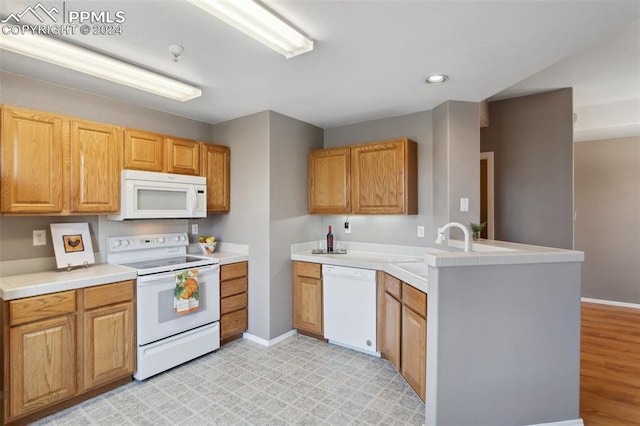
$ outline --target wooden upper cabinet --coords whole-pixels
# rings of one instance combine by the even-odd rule
[[[359,145],[352,147],[352,172],[351,176],[352,186],[353,214],[417,214],[417,147],[416,143],[407,139],[397,139],[386,141]]]
[[[201,158],[202,162],[201,171],[201,175],[207,177],[207,212],[228,212],[230,209],[230,151],[229,147],[203,143],[201,146]]]
[[[193,175],[199,175],[201,166],[200,161],[200,147],[201,143],[196,141],[176,138],[166,138],[167,170],[170,173]]]
[[[336,148],[311,151],[309,155],[309,212],[313,214],[417,214],[417,143],[405,138]]]
[[[1,150],[2,190],[1,209],[3,213],[60,213],[63,209],[63,146],[65,135],[64,119],[60,116],[21,108],[2,107],[2,139],[0,145]]]
[[[162,135],[127,128],[124,132],[124,168],[157,172],[161,172],[165,171],[164,162],[164,149],[165,141]]]
[[[351,167],[351,148],[341,148],[317,150],[309,152],[308,165],[308,179],[309,213],[316,214],[324,214],[347,213],[351,212],[351,193],[350,189],[351,183],[350,179]]]
[[[120,171],[122,167],[122,132],[119,127],[84,121],[72,120],[70,127],[70,160],[71,213],[98,213],[117,212],[120,208]]]

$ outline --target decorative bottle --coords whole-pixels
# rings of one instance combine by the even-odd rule
[[[333,247],[334,239],[331,226],[329,226],[328,229],[328,233],[326,237],[327,241],[327,252],[333,252]]]

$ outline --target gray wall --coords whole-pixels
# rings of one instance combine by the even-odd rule
[[[270,112],[270,145],[269,153],[270,175],[270,272],[270,339],[292,330],[292,279],[291,244],[313,240],[317,232],[322,226],[322,218],[308,214],[307,155],[310,150],[322,148],[323,138],[323,130],[314,126],[274,112]]]
[[[481,130],[481,152],[493,151],[495,166],[495,239],[569,249],[573,247],[573,186],[572,89],[562,89],[556,91],[498,101],[489,103],[490,126]]]
[[[449,101],[434,109],[433,170],[434,177],[433,184],[434,204],[433,215],[437,226],[441,226],[451,221],[455,221],[467,226],[472,222],[478,223],[480,215],[480,189],[478,183],[480,179],[480,144],[479,105],[476,103]],[[469,212],[460,212],[460,198],[469,198]],[[457,238],[463,238],[462,232],[456,229],[451,229],[450,236]]]
[[[575,248],[585,252],[585,261],[583,267],[583,279],[582,296],[587,297],[634,303],[640,303],[640,253],[638,246],[640,239],[640,137],[626,138],[575,143],[575,207],[576,211],[575,234]]]
[[[229,214],[213,217],[213,233],[223,241],[249,245],[249,333],[267,339],[269,338],[270,317],[269,306],[270,289],[269,254],[269,208],[270,198],[269,175],[269,112],[263,112],[218,124],[213,127],[213,137],[215,142],[231,147],[231,206]]]
[[[216,216],[212,219],[214,232],[221,240],[249,245],[249,333],[264,339],[270,340],[292,329],[291,302],[291,290],[292,282],[290,252],[290,244],[311,240],[313,231],[321,227],[321,219],[309,216],[307,212],[307,151],[322,147],[322,129],[276,113],[268,111],[214,125],[213,130],[214,141],[231,147],[231,212],[227,215]]]
[[[352,234],[345,234],[343,226],[346,216],[324,216],[324,225],[316,234],[314,239],[321,239],[326,236],[328,224],[333,226],[336,240],[423,246],[432,244],[435,238],[435,233],[432,215],[433,204],[432,187],[433,178],[432,161],[432,111],[425,111],[412,114],[376,120],[333,128],[324,130],[324,147],[329,148],[367,142],[372,142],[394,138],[407,137],[418,144],[418,215],[350,216],[349,220],[352,226]],[[419,225],[425,226],[425,238],[417,238],[417,229]]]
[[[427,360],[427,425],[466,425],[489,426],[540,424],[579,419],[580,309],[581,263],[551,263],[543,264],[472,266],[441,268],[429,268],[429,281],[427,346],[437,351],[430,351]]]
[[[151,131],[181,137],[211,142],[212,125],[158,111],[144,108],[102,97],[9,73],[0,72],[0,103],[8,105],[73,116],[88,120]],[[97,236],[101,233],[105,235],[113,235],[119,231],[115,222],[99,221],[97,215],[64,217],[46,216],[18,217],[0,216],[0,262],[22,259],[48,259],[43,262],[22,262],[30,268],[24,272],[47,269],[56,264],[52,260],[54,255],[49,228],[49,223],[66,222],[88,222],[94,241],[94,251],[100,252],[102,242]],[[34,229],[47,229],[47,246],[32,246],[32,233]],[[199,221],[204,227],[201,232],[207,232],[211,227],[209,219]],[[162,233],[166,227],[154,227]],[[186,225],[181,227],[180,231],[187,232]],[[108,228],[112,225],[116,226],[112,233]],[[102,260],[99,252],[96,261]],[[23,272],[17,269],[16,273]]]

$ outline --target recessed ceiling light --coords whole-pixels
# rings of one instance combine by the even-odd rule
[[[435,74],[427,77],[426,82],[426,83],[433,84],[442,83],[446,82],[449,78],[447,75],[441,74]]]

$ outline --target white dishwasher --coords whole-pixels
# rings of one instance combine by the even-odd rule
[[[374,355],[381,356],[376,350],[377,321],[376,316],[376,271],[371,270],[330,265],[323,265],[322,271],[323,281],[323,310],[324,336],[330,342]]]

